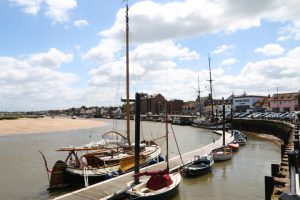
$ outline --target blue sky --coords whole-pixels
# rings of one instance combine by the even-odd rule
[[[168,99],[196,100],[198,74],[203,97],[208,94],[208,53],[211,57],[214,96],[218,98],[226,97],[233,93],[238,95],[244,92],[254,95],[266,95],[275,93],[278,86],[280,92],[298,92],[300,83],[300,1],[294,0],[284,2],[277,0],[253,1],[231,0],[187,0],[175,1],[167,0],[137,1],[129,0],[130,34],[130,53],[131,97],[136,92],[161,93]],[[0,48],[0,111],[57,109],[82,106],[121,105],[120,98],[125,96],[125,60],[124,55],[125,3],[120,0],[107,1],[103,0],[0,0],[0,23],[1,27]]]

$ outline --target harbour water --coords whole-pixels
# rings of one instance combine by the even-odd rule
[[[41,156],[38,152],[39,149],[44,153],[47,159],[49,168],[59,159],[64,160],[67,154],[61,152],[56,152],[55,149],[62,146],[74,145],[73,146],[85,144],[94,141],[100,140],[101,134],[113,128],[120,130],[124,129],[124,121],[105,120],[107,125],[97,128],[71,131],[48,133],[21,135],[4,136],[0,137],[0,158],[1,162],[0,173],[0,199],[49,199],[67,192],[73,189],[50,192],[47,190],[48,186],[48,181],[44,164]],[[280,159],[280,147],[272,142],[257,139],[250,136],[246,146],[241,148],[234,156],[232,160],[215,164],[212,173],[198,178],[183,179],[177,195],[172,199],[197,199],[202,198],[210,200],[215,199],[242,199],[247,200],[260,199],[264,199],[264,176],[270,174],[270,167],[271,163],[279,163]],[[176,136],[181,153],[184,153],[208,144],[219,137],[208,130],[191,127],[177,126],[173,126],[174,132]],[[155,122],[143,122],[141,134],[145,139],[156,138],[164,134],[164,124]],[[172,135],[170,133],[170,157],[178,156],[178,152]],[[158,143],[163,149],[165,145],[165,140],[159,140]]]

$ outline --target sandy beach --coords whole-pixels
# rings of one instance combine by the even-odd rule
[[[47,132],[62,131],[80,129],[90,128],[97,127],[105,125],[105,123],[101,121],[97,120],[87,119],[79,119],[59,118],[55,118],[46,117],[42,118],[38,118],[36,119],[30,118],[23,118],[15,120],[0,120],[0,136],[6,135],[19,134],[42,133]]]

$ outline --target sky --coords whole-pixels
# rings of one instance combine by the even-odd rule
[[[276,93],[295,92],[300,91],[300,0],[283,1],[279,0],[181,0],[176,1],[166,0],[139,1],[135,0],[128,0],[129,7],[130,79],[130,95],[133,99],[135,92],[154,94],[160,93],[168,99],[180,99],[187,101],[196,99],[199,84],[202,97],[209,94],[209,77],[208,56],[210,56],[212,73],[214,98],[225,98],[232,94],[240,95],[245,92],[250,95],[272,95]],[[67,108],[84,106],[117,106],[122,104],[120,99],[125,97],[125,1],[119,0],[0,0],[0,24],[1,28],[0,41],[0,111],[30,111]]]

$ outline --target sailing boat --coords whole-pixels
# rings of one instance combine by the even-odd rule
[[[167,164],[166,169],[160,170],[139,172],[139,157],[136,153],[136,164],[134,176],[134,181],[129,183],[128,184],[130,188],[127,192],[129,199],[166,199],[173,195],[177,190],[181,180],[181,176],[179,172],[170,173],[169,167],[168,150],[168,133],[167,110],[166,113],[166,153],[167,151],[166,160]],[[137,152],[139,149],[139,128],[140,130],[139,124],[139,120],[136,123],[136,139],[135,143]],[[140,104],[140,94],[136,94],[136,115],[139,119]],[[138,179],[142,176],[150,176],[150,177],[142,180]]]
[[[48,170],[47,163],[45,158],[42,154],[44,160],[48,176],[51,175],[49,180],[50,184],[50,189],[54,188],[63,187],[67,185],[83,185],[88,186],[89,184],[93,184],[133,170],[135,164],[133,159],[133,155],[135,151],[130,140],[130,111],[129,88],[129,39],[128,35],[129,31],[128,2],[126,0],[126,113],[127,119],[126,123],[127,131],[126,130],[127,137],[118,132],[110,131],[104,134],[102,140],[96,143],[92,143],[78,147],[63,147],[58,149],[57,151],[69,152],[65,161],[58,160],[55,164],[52,171]],[[141,150],[139,151],[140,161],[139,165],[144,166],[155,163],[162,160],[160,155],[161,153],[161,149],[154,141],[145,141],[141,145]],[[81,156],[79,154],[83,152]]]
[[[229,147],[225,145],[225,106],[223,103],[223,131],[222,135],[223,141],[223,146],[220,148],[215,149],[209,154],[212,156],[213,156],[214,161],[223,161],[231,159],[233,155],[232,152],[232,148]]]
[[[209,99],[211,103],[211,117],[209,118],[201,117],[201,115],[197,118],[194,120],[192,125],[196,127],[210,129],[222,129],[222,125],[220,121],[219,123],[219,119],[218,117],[214,115],[214,105],[212,89],[212,79],[210,61],[210,56],[208,56],[209,76],[210,90]],[[198,96],[200,100],[200,93],[199,82],[199,78],[198,81],[198,91],[199,95]]]

